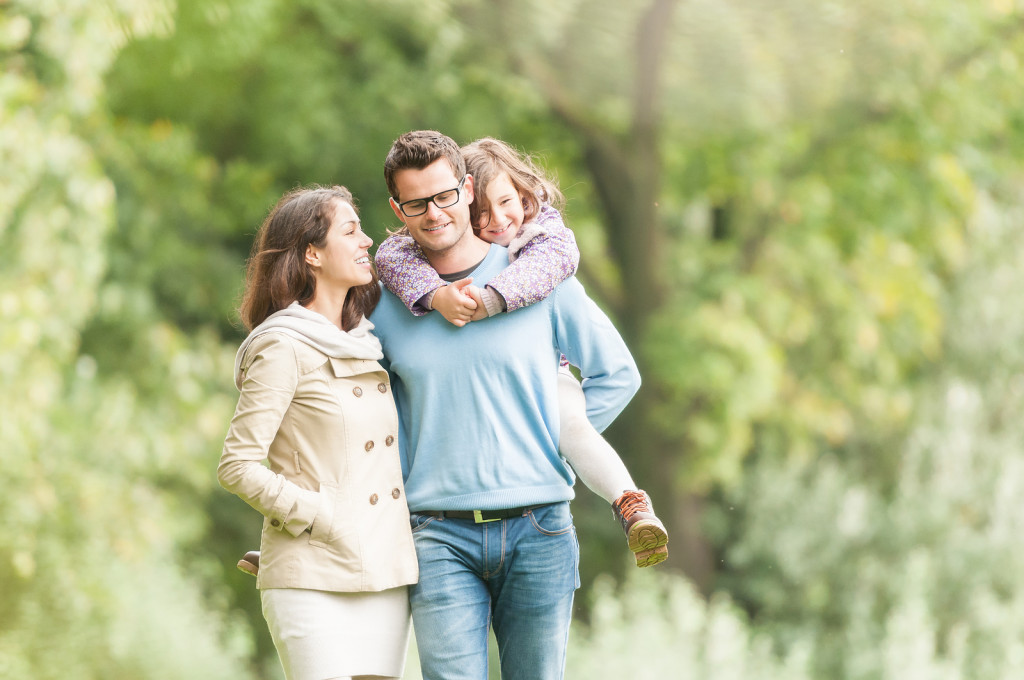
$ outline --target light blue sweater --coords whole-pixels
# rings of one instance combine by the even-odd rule
[[[371,318],[383,347],[385,367],[389,370],[400,419],[399,443],[408,504],[411,511],[497,509],[571,500],[574,476],[558,452],[557,367],[560,353],[581,370],[589,420],[601,431],[619,414],[639,388],[640,376],[627,347],[605,314],[588,298],[579,282],[570,277],[542,302],[457,328],[437,313],[416,317],[387,289]],[[475,286],[482,286],[508,265],[507,249],[492,244],[487,256],[471,274]]]

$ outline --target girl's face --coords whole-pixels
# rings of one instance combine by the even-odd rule
[[[507,174],[503,172],[488,183],[483,200],[482,208],[476,226],[482,239],[488,242],[506,246],[518,232],[524,222],[524,213],[523,198]]]
[[[334,218],[326,236],[323,247],[309,246],[307,253],[307,261],[314,266],[314,270],[319,282],[345,289],[372,282],[372,272],[368,250],[373,244],[373,240],[362,231],[359,219],[351,205],[343,201],[335,201]]]

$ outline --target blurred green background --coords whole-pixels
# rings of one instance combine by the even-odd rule
[[[987,680],[1024,678],[1024,220],[1024,2],[1016,0],[205,0],[0,0],[0,518],[0,679],[280,678],[252,580],[233,565],[258,542],[260,517],[216,484],[215,468],[236,395],[230,377],[233,354],[244,334],[235,311],[252,236],[269,207],[287,189],[312,182],[346,184],[359,200],[364,224],[377,243],[396,222],[387,203],[381,164],[393,138],[412,128],[437,128],[463,143],[490,134],[536,154],[568,194],[566,219],[582,247],[581,281],[618,324],[641,367],[645,386],[608,433],[672,534],[670,561],[652,570],[635,570],[608,505],[581,486],[574,506],[584,563],[568,663],[568,678]],[[413,649],[407,677],[419,678]]]

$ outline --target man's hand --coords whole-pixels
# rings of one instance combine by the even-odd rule
[[[444,318],[457,327],[461,327],[470,321],[486,317],[486,310],[479,300],[479,291],[471,286],[472,278],[468,277],[438,289],[434,294],[431,304],[432,308],[442,314]],[[476,299],[467,291],[467,287],[477,291]],[[480,311],[484,312],[482,316],[478,315]]]

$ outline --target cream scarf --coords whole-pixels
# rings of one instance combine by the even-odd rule
[[[347,332],[343,331],[321,314],[307,309],[296,302],[292,302],[289,306],[269,316],[248,335],[236,354],[234,370],[236,388],[241,389],[241,368],[246,351],[255,338],[267,332],[281,332],[307,344],[332,358],[378,360],[383,357],[380,340],[372,334],[373,324],[364,317],[355,328]]]

